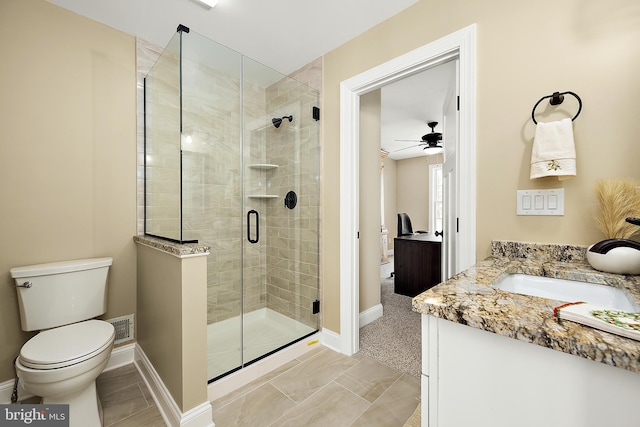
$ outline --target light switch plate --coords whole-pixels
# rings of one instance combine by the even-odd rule
[[[564,216],[564,189],[548,189],[544,190],[517,190],[517,215],[560,216]]]

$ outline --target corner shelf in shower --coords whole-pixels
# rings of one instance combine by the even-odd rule
[[[271,199],[278,198],[278,196],[276,195],[270,195],[266,194],[268,195],[250,195],[246,196],[249,198],[266,199]]]
[[[275,164],[270,164],[264,163],[266,164],[248,164],[249,168],[254,169],[263,170],[265,171],[277,169],[280,166]],[[256,199],[273,199],[278,198],[278,195],[264,194],[251,194],[246,197]]]
[[[273,164],[251,164],[250,163],[249,168],[255,169],[268,170],[275,169],[279,167],[279,165]]]

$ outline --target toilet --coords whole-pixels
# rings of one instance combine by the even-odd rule
[[[15,363],[17,375],[23,388],[34,395],[41,397],[43,404],[69,404],[69,416],[70,426],[102,426],[102,410],[96,391],[96,379],[104,369],[110,357],[115,335],[114,327],[109,322],[93,319],[106,312],[107,273],[112,263],[112,258],[95,258],[42,264],[13,268],[9,271],[16,284],[22,330],[40,332],[23,345]]]

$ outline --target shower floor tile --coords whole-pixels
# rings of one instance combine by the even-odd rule
[[[214,378],[241,366],[243,357],[248,362],[260,357],[316,330],[266,307],[246,314],[243,319],[239,316],[211,324],[207,326],[208,344],[208,378]],[[245,338],[243,347],[241,339],[244,334]],[[244,326],[244,333],[240,332]]]

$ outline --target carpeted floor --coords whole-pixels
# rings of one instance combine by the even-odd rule
[[[381,302],[383,306],[383,316],[360,329],[360,351],[386,365],[401,371],[419,379],[421,374],[421,319],[420,314],[412,311],[411,306],[411,298],[393,293],[394,279],[389,276],[393,268],[393,259],[389,258],[391,263],[381,266]]]

